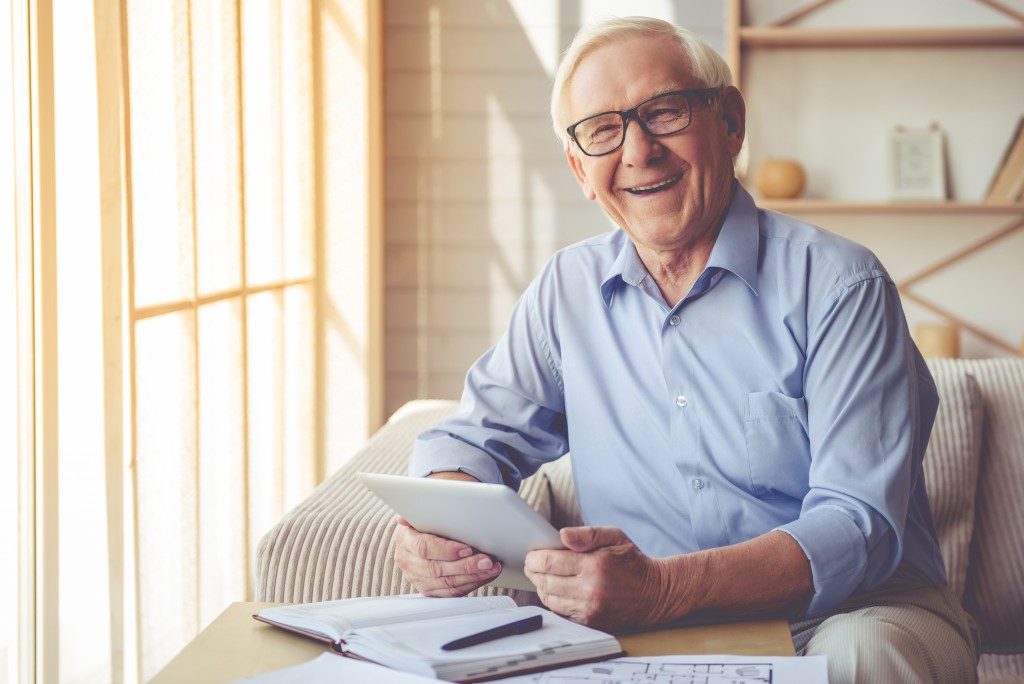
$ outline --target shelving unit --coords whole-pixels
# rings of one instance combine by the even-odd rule
[[[949,47],[1001,47],[1024,46],[1024,28],[897,28],[875,29],[835,28],[745,27],[740,27],[738,36],[741,48],[882,48]]]
[[[813,0],[767,25],[744,25],[744,0],[726,0],[726,54],[736,83],[744,94],[748,92],[743,79],[747,71],[745,63],[754,52],[793,50],[799,54],[806,50],[947,50],[1024,48],[1024,15],[999,0],[973,0],[978,4],[1012,19],[1012,26],[879,27],[875,28],[799,26],[793,25],[820,9],[840,0]],[[947,216],[963,217],[965,229],[969,229],[981,219],[1005,217],[1007,222],[984,237],[926,264],[897,284],[903,297],[974,334],[994,346],[1011,353],[1018,353],[1016,345],[954,314],[944,306],[914,291],[914,286],[1007,238],[1024,230],[1024,203],[994,204],[976,201],[908,202],[871,201],[824,198],[820,199],[762,200],[757,203],[764,208],[798,216],[827,215],[838,217],[868,216],[897,217],[901,220]],[[935,87],[942,87],[941,72],[936,70]],[[783,104],[781,111],[798,111]],[[751,151],[751,162],[759,162],[755,154]],[[864,74],[869,80],[879,74]],[[800,62],[778,62],[792,65]]]
[[[1004,216],[1024,215],[1024,203],[1010,204],[1006,203],[994,204],[974,202],[847,202],[809,199],[805,200],[761,200],[758,206],[783,213],[818,214],[896,215],[906,215],[951,214],[969,216]]]

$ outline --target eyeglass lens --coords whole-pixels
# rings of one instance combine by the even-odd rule
[[[650,100],[640,105],[637,110],[637,118],[647,133],[654,135],[665,135],[679,131],[689,126],[691,111],[689,99],[685,93],[670,93]],[[586,119],[575,125],[574,132],[575,138],[581,147],[587,154],[596,155],[608,153],[620,146],[624,140],[625,118],[621,112],[608,112]]]

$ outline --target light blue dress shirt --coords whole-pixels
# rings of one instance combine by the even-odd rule
[[[517,303],[506,334],[469,369],[459,413],[417,438],[409,472],[420,477],[436,471],[463,470],[479,479],[515,487],[541,465],[571,450],[575,485],[585,523],[620,527],[646,554],[661,557],[739,543],[777,529],[792,535],[810,560],[815,591],[806,614],[825,613],[853,594],[874,588],[888,578],[902,560],[909,561],[937,585],[946,581],[920,466],[938,403],[933,381],[909,334],[895,285],[870,250],[792,218],[758,209],[743,187],[734,182],[732,203],[706,266],[687,296],[674,306],[667,304],[625,232],[617,230],[557,251]]]

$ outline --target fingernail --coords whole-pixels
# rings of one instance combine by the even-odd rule
[[[460,558],[464,558],[472,555],[473,551],[471,548],[467,547],[460,550],[458,554]]]
[[[487,570],[492,568],[493,564],[490,558],[484,558],[479,561],[477,565],[480,570]]]

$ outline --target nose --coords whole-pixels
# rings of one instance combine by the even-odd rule
[[[622,155],[621,162],[628,166],[646,166],[662,156],[664,149],[656,138],[646,133],[638,122],[631,118],[626,121],[626,126],[622,148]]]

